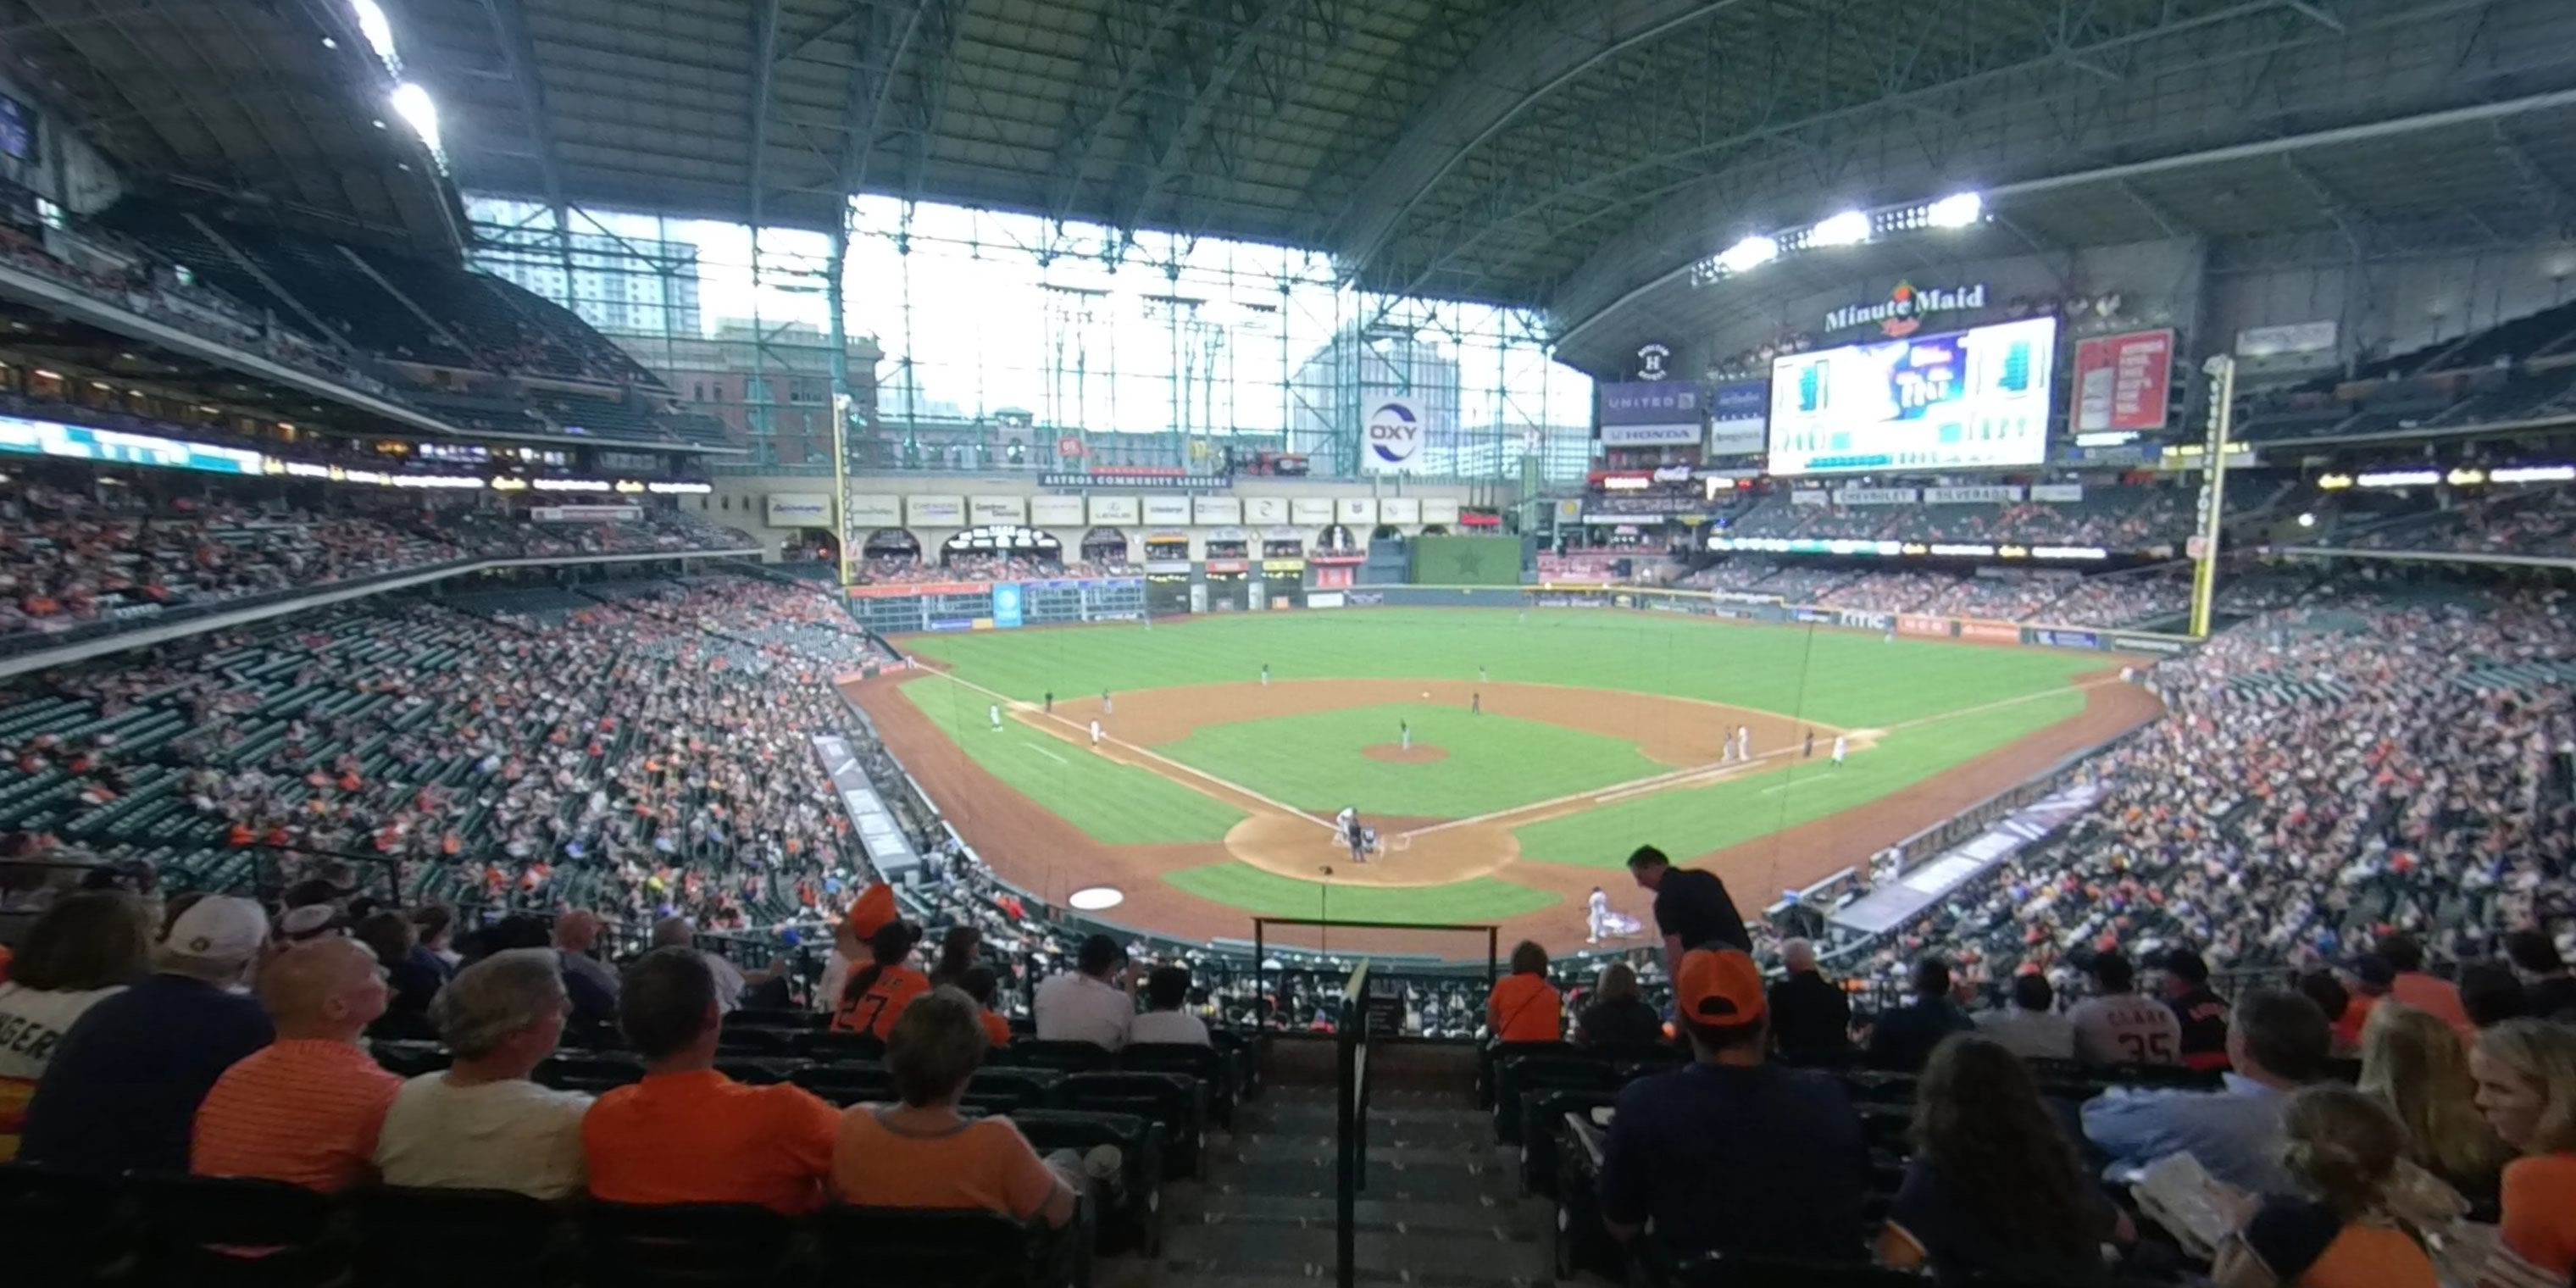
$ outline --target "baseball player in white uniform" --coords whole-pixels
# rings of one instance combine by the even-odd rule
[[[1734,750],[1736,739],[1736,732],[1730,732],[1721,742],[1721,755],[1720,764],[1732,763],[1735,757]],[[1740,726],[1736,731],[1740,733]]]
[[[1346,806],[1337,814],[1335,822],[1335,834],[1342,843],[1347,844],[1354,833],[1354,824],[1357,817],[1355,807]]]
[[[1749,726],[1739,726],[1736,735],[1736,760],[1741,761],[1750,761],[1749,742]]]
[[[1402,751],[1409,752],[1411,744],[1411,738],[1409,722],[1400,721],[1400,743]]]
[[[998,704],[988,704],[988,716],[992,731],[997,732],[1002,731],[1002,725]]]
[[[1102,737],[1102,727],[1098,719],[1092,719],[1089,724],[1090,745],[1095,749],[1099,745]]]
[[[1837,734],[1834,740],[1830,755],[1832,765],[1838,769],[1845,763],[1848,747],[1847,735]]]
[[[1266,688],[1270,680],[1270,669],[1266,663],[1260,665],[1260,684]]]
[[[1609,909],[1606,895],[1602,889],[1596,886],[1590,892],[1588,904],[1588,944],[1597,944],[1604,935]]]

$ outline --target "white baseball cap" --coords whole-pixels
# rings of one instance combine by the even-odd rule
[[[238,897],[212,896],[197,901],[178,916],[160,946],[165,963],[192,964],[234,970],[251,960],[267,939],[269,926],[265,910],[255,901]]]

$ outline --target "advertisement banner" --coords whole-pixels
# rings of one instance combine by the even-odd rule
[[[1924,636],[1948,636],[1952,634],[1952,624],[1949,619],[1937,616],[1914,614],[1900,614],[1897,618],[1897,628],[1901,634]]]
[[[1318,526],[1329,525],[1335,521],[1334,504],[1331,498],[1301,498],[1291,501],[1291,523],[1300,526]]]
[[[1084,498],[1073,496],[1037,496],[1029,499],[1030,523],[1034,526],[1082,526],[1085,522]]]
[[[1345,606],[1345,596],[1343,592],[1330,592],[1316,591],[1307,593],[1305,603],[1308,608],[1323,609],[1336,609]]]
[[[1704,429],[1700,421],[1662,425],[1602,425],[1599,430],[1599,441],[1606,448],[1627,448],[1695,445],[1701,441]]]
[[[1100,470],[1087,473],[1046,473],[1039,477],[1040,486],[1067,489],[1098,487],[1171,490],[1221,490],[1231,485],[1231,479],[1224,475],[1195,474],[1182,471],[1140,467]]]
[[[969,497],[969,513],[973,522],[979,525],[990,524],[1024,525],[1027,521],[1027,497],[1018,495],[1006,496],[981,495]]]
[[[828,494],[806,494],[772,493],[764,496],[764,511],[766,527],[787,528],[811,526],[827,526],[830,521],[830,498]]]
[[[1143,522],[1150,524],[1187,525],[1191,522],[1192,510],[1192,499],[1185,497],[1161,497],[1149,496],[1142,499]]]
[[[2083,497],[2083,487],[2079,482],[2058,484],[2034,484],[2029,489],[2030,500],[2037,501],[2065,503],[2080,502]]]
[[[1334,521],[1347,525],[1374,525],[1377,521],[1379,503],[1375,497],[1344,497],[1336,499]]]
[[[625,505],[532,506],[529,513],[535,522],[601,522],[630,521],[641,519],[640,507]]]
[[[1661,380],[1601,384],[1596,388],[1600,423],[1604,429],[1614,426],[1656,427],[1686,424],[1696,429],[1706,414],[1706,390],[1696,382],[1681,380]]]
[[[1242,499],[1243,511],[1242,522],[1258,526],[1282,525],[1290,522],[1290,507],[1286,498],[1268,497],[1255,497]]]
[[[1796,489],[1791,492],[1791,502],[1793,506],[1825,506],[1829,504],[1830,498],[1829,493],[1823,489]]]
[[[1830,625],[1839,623],[1835,611],[1818,608],[1799,607],[1788,610],[1788,619],[1797,623]]]
[[[1920,498],[1918,488],[1873,488],[1845,487],[1834,491],[1834,500],[1839,504],[1847,506],[1908,505],[1916,504]]]
[[[262,474],[264,459],[260,452],[15,416],[0,416],[0,451],[42,455],[99,463],[176,468],[246,476]]]
[[[1389,398],[1376,401],[1364,421],[1363,473],[1371,474],[1400,474],[1413,472],[1423,465],[1429,429],[1426,417],[1413,398]]]
[[[848,597],[856,599],[931,598],[953,595],[978,595],[986,592],[991,588],[989,583],[960,583],[895,583],[851,586],[847,591]]]
[[[2144,652],[2168,655],[2181,653],[2187,646],[2187,642],[2182,640],[2130,635],[2115,635],[2110,638],[2113,650]]]
[[[2314,321],[2249,328],[2239,331],[2234,348],[2237,356],[2258,359],[2294,355],[2330,355],[2336,352],[2338,343],[2338,323],[2329,319]]]
[[[2073,361],[2071,431],[2078,434],[2119,431],[2150,431],[2163,428],[2169,416],[2169,396],[2176,336],[2171,329],[2083,339],[2076,346]]]
[[[1422,500],[1421,520],[1424,524],[1453,525],[1458,523],[1460,518],[1460,503],[1454,499],[1426,498]]]
[[[1230,525],[1243,523],[1242,504],[1238,498],[1201,496],[1191,499],[1192,521],[1201,525]]]
[[[1959,624],[1959,634],[1963,638],[1985,642],[2020,643],[2022,639],[2021,628],[2015,623],[1974,620],[1961,620]]]
[[[1767,435],[1770,390],[1767,382],[1753,381],[1720,385],[1713,391],[1707,453],[1712,456],[1756,454],[1763,450]]]
[[[993,605],[992,620],[995,627],[1004,629],[1017,628],[1023,624],[1023,587],[1017,583],[997,583],[992,587]]]
[[[2046,646],[2091,650],[2100,649],[2100,637],[2094,631],[2059,629],[2035,629],[2030,632],[2030,642]]]
[[[908,524],[937,527],[956,527],[965,525],[965,504],[962,496],[912,495],[905,498],[905,511]]]
[[[1843,610],[1838,613],[1838,624],[1852,628],[1883,631],[1888,628],[1892,619],[1889,614],[1863,611]]]
[[[1136,497],[1087,497],[1088,522],[1094,525],[1134,525],[1142,522],[1141,503]]]
[[[1391,525],[1411,525],[1421,523],[1421,501],[1417,498],[1390,497],[1380,500],[1378,522]]]
[[[871,494],[853,494],[846,499],[846,526],[854,532],[861,529],[901,527],[903,523],[901,498],[893,495]]]
[[[2023,489],[2017,486],[1998,485],[1927,487],[1921,490],[1921,499],[1927,504],[1986,504],[2019,502],[2023,497]]]

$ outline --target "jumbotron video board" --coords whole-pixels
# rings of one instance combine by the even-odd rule
[[[1775,475],[2036,465],[2045,460],[2058,320],[2048,317],[1974,328],[1966,331],[1847,346],[1780,357],[1773,362],[1768,469]]]

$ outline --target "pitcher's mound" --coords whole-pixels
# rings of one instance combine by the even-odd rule
[[[1433,763],[1447,759],[1449,755],[1445,748],[1419,743],[1407,749],[1396,743],[1373,744],[1363,748],[1363,756],[1376,761],[1407,764],[1422,764]]]

